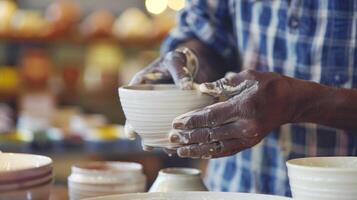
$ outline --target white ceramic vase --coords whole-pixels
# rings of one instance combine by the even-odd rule
[[[191,168],[167,168],[160,170],[160,171],[158,176],[153,184],[150,189],[149,192],[169,192],[190,191],[207,191],[207,189],[202,180],[200,170]]]

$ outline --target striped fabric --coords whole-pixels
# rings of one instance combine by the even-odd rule
[[[163,53],[172,49],[180,43],[190,38],[197,38],[215,50],[232,66],[238,66],[237,71],[248,68],[263,71],[273,71],[300,79],[310,80],[331,86],[349,88],[356,88],[357,84],[357,53],[356,49],[357,7],[357,1],[353,0],[277,0],[273,1],[263,0],[193,0],[187,2],[185,9],[179,14],[178,25],[171,33],[162,46]],[[291,196],[287,175],[285,163],[287,159],[310,156],[341,155],[357,155],[357,133],[350,133],[313,124],[287,124],[269,134],[259,145],[230,157],[211,160],[209,164],[206,182],[211,191],[232,191],[262,193]]]

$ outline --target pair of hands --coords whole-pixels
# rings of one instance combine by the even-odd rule
[[[198,88],[202,92],[222,100],[207,107],[190,112],[177,117],[173,122],[173,129],[170,134],[170,141],[173,143],[178,143],[182,145],[176,151],[180,157],[203,158],[214,158],[232,155],[257,144],[272,130],[286,123],[293,121],[295,110],[294,103],[295,99],[293,79],[274,73],[252,71],[251,70],[238,73],[229,73],[223,78],[214,82],[200,84]],[[194,78],[198,70],[198,60],[189,52],[173,51],[158,59],[134,76],[130,84],[161,83],[172,81],[182,89],[193,89],[194,82]]]

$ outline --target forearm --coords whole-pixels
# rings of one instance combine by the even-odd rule
[[[194,51],[198,58],[199,62],[199,68],[195,80],[197,83],[201,83],[205,82],[214,81],[224,76],[226,72],[232,70],[230,67],[234,67],[228,65],[221,56],[212,49],[198,40],[194,39],[191,39],[178,46],[181,47],[185,47],[189,48]]]
[[[323,85],[311,82],[305,81],[300,81],[297,85],[298,90],[297,95],[298,95],[296,105],[296,114],[293,121],[296,122],[310,122],[347,130],[357,130],[357,89],[347,89],[330,87]]]

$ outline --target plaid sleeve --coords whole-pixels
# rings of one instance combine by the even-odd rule
[[[172,30],[164,42],[161,49],[161,53],[165,53],[175,48],[181,43],[189,39],[194,38],[199,40],[213,49],[225,59],[229,65],[237,65],[237,51],[236,40],[234,36],[232,17],[229,7],[229,0],[212,1],[202,0],[188,0],[184,9],[179,13],[177,26]]]

